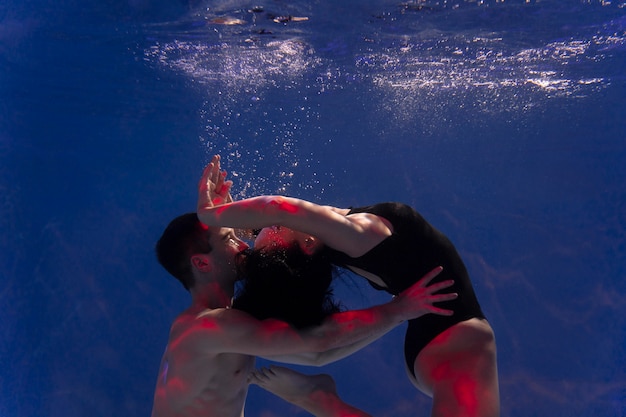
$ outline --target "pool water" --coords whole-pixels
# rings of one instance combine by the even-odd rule
[[[169,219],[195,208],[195,186],[203,166],[214,153],[221,153],[237,199],[265,193],[286,194],[344,207],[394,199],[411,204],[452,240],[465,260],[483,309],[497,334],[502,416],[625,416],[626,412],[626,108],[626,4],[622,1],[400,1],[286,2],[112,0],[105,2],[7,1],[0,6],[0,263],[4,284],[0,290],[1,326],[0,413],[3,417],[149,415],[157,371],[171,321],[189,302],[188,295],[155,261],[153,246]],[[375,416],[429,416],[430,399],[416,391],[405,376],[401,351],[403,331],[400,327],[357,354],[322,369],[297,367],[307,373],[330,372],[343,398]],[[253,386],[247,401],[246,416],[308,415]],[[381,302],[387,298],[355,278],[337,282],[336,294],[350,309]]]

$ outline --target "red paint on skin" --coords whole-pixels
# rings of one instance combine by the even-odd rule
[[[374,314],[372,313],[366,313],[366,312],[361,310],[361,311],[357,313],[353,313],[349,311],[347,311],[343,312],[341,316],[342,318],[342,322],[350,322],[354,321],[357,316],[359,317],[361,322],[369,323],[374,322]]]
[[[214,330],[219,328],[219,326],[217,326],[215,322],[208,320],[201,320],[200,323],[199,327],[203,329],[205,329]]]
[[[476,381],[471,377],[467,375],[461,375],[456,381],[454,385],[454,393],[457,400],[462,406],[465,412],[465,415],[469,417],[477,415],[478,406],[477,395],[476,396],[477,385]]]
[[[286,202],[281,202],[279,206],[281,210],[283,210],[288,213],[291,214],[296,213],[298,210],[297,206],[293,204]]]
[[[270,332],[278,331],[282,329],[290,327],[287,323],[277,320],[267,320],[263,322],[264,326],[268,328]]]
[[[220,206],[216,208],[215,207],[215,212],[216,216],[218,216],[223,213],[223,211],[227,209],[227,206]]]
[[[444,365],[437,367],[432,374],[433,379],[436,381],[443,381],[447,379],[452,373],[449,368],[449,364],[444,364]]]
[[[471,374],[458,369],[459,363],[459,357],[445,362],[432,371],[431,375],[435,383],[435,387],[438,383],[442,386],[447,386],[452,385],[453,396],[447,399],[455,404],[453,408],[458,411],[459,409],[463,410],[463,415],[470,417],[478,416],[480,408],[478,398],[483,396],[478,394],[478,383]],[[438,344],[445,346],[447,337],[439,335],[437,340]],[[449,414],[444,410],[440,408],[441,415],[446,416]]]
[[[187,337],[191,336],[199,331],[208,330],[214,332],[219,331],[219,327],[214,321],[200,318],[197,318],[194,326],[189,328],[182,332],[179,336],[175,338],[170,341],[170,345],[173,349],[177,347]]]
[[[437,382],[441,383],[443,387],[447,386],[452,383],[452,391],[454,399],[449,399],[457,404],[453,409],[462,409],[465,417],[476,417],[479,409],[477,386],[477,381],[470,375],[462,372],[460,373],[458,369],[454,369],[454,364],[447,362],[438,367],[432,374],[433,379]],[[444,412],[444,417],[448,414]],[[441,389],[445,391],[446,387]]]
[[[179,378],[172,378],[168,380],[168,389],[172,390],[185,391],[186,387],[182,380]]]

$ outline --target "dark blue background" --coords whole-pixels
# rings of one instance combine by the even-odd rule
[[[170,218],[194,208],[196,180],[212,153],[221,153],[235,181],[236,197],[280,192],[341,206],[397,199],[413,205],[451,238],[467,262],[478,296],[497,334],[503,416],[622,416],[626,414],[626,243],[625,16],[619,2],[604,7],[592,2],[471,3],[421,10],[392,2],[292,2],[267,1],[265,14],[252,15],[246,2],[119,2],[8,2],[0,6],[0,305],[0,414],[7,417],[148,415],[159,362],[171,321],[189,302],[186,292],[157,265],[153,245]],[[343,398],[377,416],[428,416],[430,400],[413,389],[403,373],[400,328],[358,354],[320,371],[334,375]],[[248,401],[247,416],[307,415],[253,386]],[[357,280],[338,283],[337,293],[348,307],[358,307],[386,299]],[[308,22],[278,26],[266,17],[268,12],[310,17]],[[241,17],[245,25],[221,26],[208,23],[215,16]]]

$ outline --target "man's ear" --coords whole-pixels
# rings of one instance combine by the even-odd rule
[[[191,256],[191,260],[192,266],[196,269],[201,272],[209,272],[211,269],[211,263],[208,255],[202,254],[196,254]]]

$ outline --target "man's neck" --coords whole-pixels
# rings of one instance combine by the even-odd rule
[[[194,288],[191,293],[192,295],[192,306],[205,309],[208,308],[212,309],[221,308],[229,308],[231,305],[234,292],[234,288],[223,288],[219,283],[211,282],[212,283],[198,284],[198,288]]]

